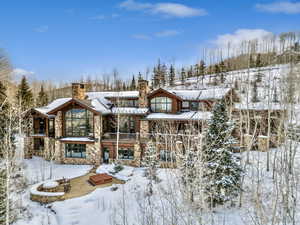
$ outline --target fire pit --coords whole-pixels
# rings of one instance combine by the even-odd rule
[[[98,185],[110,183],[112,182],[113,177],[109,175],[102,173],[104,174],[99,174],[91,176],[90,176],[88,181],[93,185]]]

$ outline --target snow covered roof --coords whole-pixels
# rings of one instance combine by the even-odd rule
[[[88,99],[103,98],[138,98],[139,96],[139,92],[137,91],[122,91],[118,92],[87,92],[86,94],[88,97]]]
[[[157,113],[153,113],[149,114],[146,118],[148,120],[206,120],[210,119],[210,118],[212,114],[211,112],[189,111],[191,112],[184,112],[179,114],[175,114]]]
[[[95,142],[95,140],[91,138],[85,137],[68,137],[64,138],[61,138],[60,141],[67,142]]]
[[[58,99],[57,99],[52,102],[46,106],[37,108],[35,108],[35,110],[43,114],[47,115],[47,113],[60,106],[61,105],[65,104],[66,103],[71,100],[73,99],[71,98],[60,98]]]
[[[242,110],[254,110],[258,111],[267,110],[284,110],[283,106],[279,103],[275,103],[271,102],[269,104],[266,102],[256,102],[258,103],[249,102],[247,106],[247,103],[243,102],[244,103],[235,103],[235,109]]]
[[[225,97],[231,89],[232,88],[223,88],[220,87],[216,88],[207,89],[199,90],[166,90],[169,92],[174,94],[184,100],[206,100],[215,99],[219,100]]]
[[[147,108],[141,108],[125,107],[115,107],[113,108],[112,109],[112,113],[115,114],[132,114],[141,115],[145,114],[150,110]]]

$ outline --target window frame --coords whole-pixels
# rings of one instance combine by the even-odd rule
[[[65,158],[81,158],[86,159],[86,144],[80,144],[70,143],[66,143],[65,146]],[[80,150],[80,156],[73,155],[74,150]]]
[[[88,110],[84,108],[72,108],[65,112],[64,119],[64,124],[65,136],[70,137],[90,137],[94,136],[94,114]],[[80,110],[84,111],[84,117],[76,117],[74,111],[77,111],[75,110]],[[80,124],[76,125],[79,127],[76,127],[75,121]]]
[[[172,107],[173,99],[169,97],[163,96],[158,96],[160,97],[155,97],[150,100],[150,108],[152,112],[163,113],[171,113],[172,111]]]
[[[134,151],[133,149],[128,147],[126,148],[119,147],[118,152],[118,159],[121,160],[134,160]],[[124,154],[125,151],[126,154]],[[123,156],[126,155],[126,157]],[[123,155],[122,153],[123,152]],[[129,154],[130,153],[132,154]],[[123,157],[120,157],[121,156]]]

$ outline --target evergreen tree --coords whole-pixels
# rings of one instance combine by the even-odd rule
[[[249,61],[249,66],[250,68],[254,68],[256,66],[256,62],[254,61],[253,56],[254,55],[250,54]]]
[[[18,102],[19,102],[22,111],[26,111],[27,110],[33,106],[33,95],[31,91],[28,83],[25,76],[23,76],[20,84],[19,84],[16,97]]]
[[[167,67],[164,63],[161,68],[160,75],[160,86],[163,87],[166,85],[167,70]]]
[[[234,126],[228,117],[225,100],[223,99],[214,106],[211,119],[209,122],[209,126],[205,138],[206,145],[203,148],[203,176],[204,190],[207,197],[207,201],[211,207],[215,207],[218,204],[223,204],[228,201],[233,200],[233,198],[237,196],[240,190],[240,181],[242,170],[238,162],[239,158],[232,152],[232,145],[236,143],[236,140],[232,137],[232,133]]]
[[[175,82],[175,67],[174,69],[173,65],[170,66],[169,75],[169,86],[174,86]]]
[[[187,77],[190,78],[194,76],[194,74],[193,67],[191,66],[187,73]]]
[[[261,54],[259,53],[256,58],[256,61],[255,66],[258,67],[258,68],[263,66],[262,59],[261,58]]]
[[[6,171],[5,169],[0,168],[0,224],[2,225],[6,224],[7,210],[7,204],[8,198],[6,188],[7,184],[7,180]]]
[[[131,90],[136,90],[136,85],[135,76],[133,75],[130,87]]]
[[[220,81],[223,85],[226,79],[225,74],[227,71],[224,61],[221,61],[219,65],[220,75]]]
[[[257,88],[257,83],[255,80],[253,83],[252,94],[251,102],[252,101],[254,103],[259,102]]]
[[[48,95],[47,95],[45,91],[44,93],[44,88],[42,84],[41,87],[40,91],[38,95],[37,104],[37,106],[45,106],[49,103],[48,99]]]
[[[148,186],[148,192],[151,196],[153,192],[153,181],[158,182],[159,180],[157,176],[157,169],[159,166],[158,156],[156,147],[152,140],[150,140],[147,144],[144,157],[143,156],[142,166],[146,167],[146,169],[145,174],[149,181]]]
[[[180,76],[181,84],[182,85],[184,85],[186,78],[186,73],[184,68],[182,68]]]
[[[0,143],[3,141],[4,137],[4,132],[6,128],[6,122],[8,119],[8,114],[7,109],[8,111],[9,106],[6,94],[6,88],[2,82],[0,80]],[[4,153],[3,152],[2,146],[0,146],[0,159],[2,158]]]

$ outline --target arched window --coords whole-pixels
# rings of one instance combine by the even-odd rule
[[[93,136],[93,113],[85,109],[81,109],[73,108],[65,113],[65,132],[66,136],[72,137]]]
[[[154,112],[171,112],[172,110],[172,99],[167,97],[156,97],[152,99],[151,100],[151,110]]]

